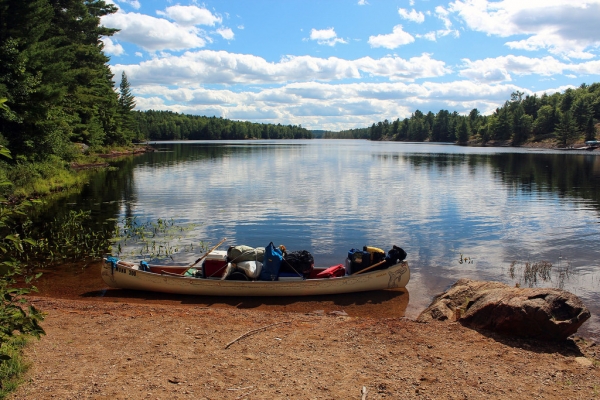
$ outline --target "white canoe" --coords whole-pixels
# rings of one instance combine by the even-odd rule
[[[150,291],[175,294],[221,296],[293,296],[322,295],[348,293],[397,288],[404,288],[409,281],[410,273],[408,264],[404,261],[383,270],[376,270],[342,277],[321,279],[267,281],[244,281],[208,279],[168,274],[162,274],[142,271],[132,264],[120,261],[114,266],[109,262],[104,263],[101,274],[105,283],[111,287],[116,288]]]

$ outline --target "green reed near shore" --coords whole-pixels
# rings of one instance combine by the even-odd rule
[[[115,226],[111,240],[112,246],[112,253],[119,256],[124,255],[134,257],[140,257],[144,259],[159,259],[172,258],[176,253],[193,252],[205,252],[208,248],[208,244],[202,240],[196,244],[187,237],[186,233],[194,229],[197,225],[193,224],[178,225],[174,219],[158,219],[154,221],[141,221],[138,217],[122,218]]]
[[[509,275],[511,279],[517,280],[517,286],[523,284],[529,287],[533,287],[544,283],[553,282],[559,289],[563,288],[565,283],[574,273],[570,261],[563,262],[562,257],[556,266],[548,261],[529,262],[513,261],[509,267]]]

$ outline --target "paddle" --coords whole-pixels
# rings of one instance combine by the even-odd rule
[[[228,239],[226,238],[224,238],[216,245],[202,256],[199,258],[185,270],[179,275],[184,275],[187,271],[196,265],[201,261],[208,256],[209,252],[210,253],[217,248]]]
[[[359,271],[353,273],[350,275],[354,275],[362,273],[368,271],[385,263],[387,261],[385,260],[384,260],[380,262],[370,266],[369,267]]]

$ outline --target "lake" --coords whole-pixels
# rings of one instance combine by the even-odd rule
[[[377,142],[357,140],[300,140],[296,141],[166,142],[151,143],[158,151],[115,162],[116,170],[98,172],[84,189],[48,209],[49,216],[68,209],[90,209],[99,224],[115,218],[136,217],[141,221],[174,220],[177,226],[188,226],[169,245],[182,249],[187,244],[214,244],[226,237],[226,245],[239,244],[261,247],[272,241],[277,245],[284,244],[288,250],[309,250],[319,267],[342,263],[349,249],[373,246],[389,250],[393,244],[405,248],[411,269],[410,298],[404,310],[409,317],[414,317],[439,293],[460,278],[495,280],[514,285],[528,286],[530,277],[525,272],[525,265],[546,261],[552,264],[550,281],[537,281],[537,286],[561,287],[580,296],[593,314],[579,332],[600,339],[600,265],[600,158],[597,152],[575,152],[510,148],[479,148],[440,144]],[[198,257],[198,253],[181,251],[172,255],[176,263],[191,263]],[[129,259],[135,259],[136,249],[124,243],[122,249]]]

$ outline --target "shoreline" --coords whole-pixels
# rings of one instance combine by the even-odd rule
[[[595,397],[600,389],[600,352],[595,344],[579,338],[559,343],[514,339],[468,329],[455,322],[420,323],[404,318],[350,317],[341,309],[331,312],[312,311],[300,313],[246,309],[229,309],[192,305],[174,305],[56,299],[29,296],[31,303],[48,314],[42,325],[48,334],[39,340],[32,340],[26,349],[25,356],[32,366],[21,386],[9,399],[44,398],[125,398],[129,399],[166,398],[192,399],[215,398],[231,399],[254,398],[359,398],[365,389],[368,399],[389,398],[493,398],[537,397],[554,399]]]

